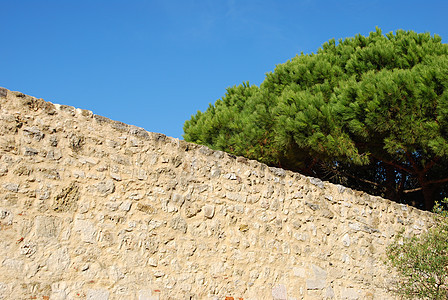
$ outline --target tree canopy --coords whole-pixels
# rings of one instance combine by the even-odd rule
[[[352,38],[328,41],[315,53],[298,55],[285,63],[276,66],[259,87],[245,83],[227,89],[225,96],[203,112],[199,112],[184,124],[185,140],[261,161],[268,164],[281,167],[342,184],[397,201],[431,209],[435,201],[448,195],[448,45],[442,43],[440,36],[401,30],[384,35],[378,28],[367,36],[358,35]]]

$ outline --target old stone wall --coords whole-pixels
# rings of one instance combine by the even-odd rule
[[[242,158],[150,132],[96,115],[89,111],[54,104],[15,92],[0,88],[0,299],[227,299],[340,299],[393,299],[386,289],[392,276],[383,263],[385,249],[397,232],[403,228],[410,234],[420,234],[432,223],[431,214],[370,195]]]

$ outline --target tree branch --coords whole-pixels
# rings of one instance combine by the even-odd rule
[[[415,175],[416,173],[416,172],[412,170],[398,164],[381,158],[381,157],[371,154],[372,156],[378,160],[390,165],[391,165],[401,170],[402,170],[411,175]]]
[[[438,157],[436,157],[430,161],[424,168],[422,172],[425,173],[428,171],[429,171],[429,169],[433,167],[436,162],[441,158]]]
[[[415,172],[416,173],[418,173],[422,172],[417,166],[417,165],[414,159],[411,154],[407,151],[406,150],[406,155],[412,166]]]
[[[416,188],[408,190],[404,190],[403,193],[410,193],[422,190],[422,187],[417,187],[419,188]]]
[[[426,182],[427,185],[434,184],[436,184],[448,182],[448,176],[447,178],[436,180]]]

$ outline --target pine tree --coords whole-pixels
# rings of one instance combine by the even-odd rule
[[[247,83],[228,89],[227,93],[204,113],[199,112],[184,124],[185,140],[206,145],[210,147],[325,179],[346,184],[355,189],[360,189],[398,201],[412,203],[431,209],[435,200],[447,195],[448,139],[448,46],[441,43],[441,37],[401,30],[385,35],[378,29],[366,37],[359,35],[339,41],[331,40],[323,45],[316,53],[298,55],[286,63],[278,65],[272,73],[268,73],[260,88]]]

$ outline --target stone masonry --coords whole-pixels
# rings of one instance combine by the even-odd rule
[[[0,88],[0,299],[135,299],[144,300],[169,299],[393,299],[387,288],[394,276],[383,263],[385,250],[397,232],[403,229],[409,234],[420,234],[433,223],[430,213],[336,185],[193,144],[102,117],[85,110],[54,104],[19,93]]]

